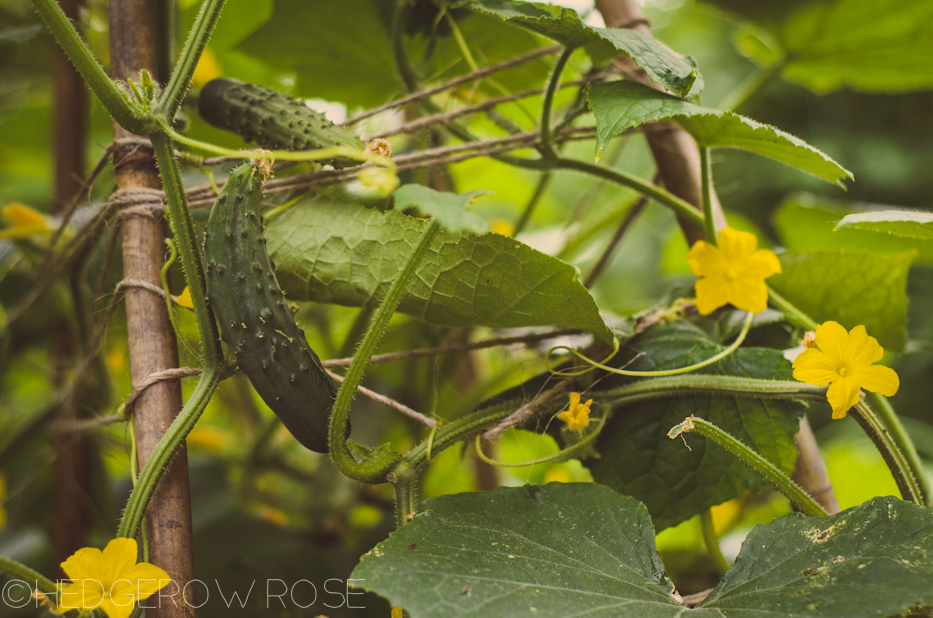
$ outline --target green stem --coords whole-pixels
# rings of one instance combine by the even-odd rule
[[[617,388],[594,392],[592,396],[600,402],[609,404],[614,408],[653,399],[666,397],[703,394],[745,397],[759,399],[803,399],[820,402],[825,402],[827,387],[811,385],[796,381],[768,380],[722,375],[700,374],[690,374],[639,380]]]
[[[704,215],[691,204],[682,199],[655,185],[638,177],[619,170],[612,169],[571,159],[559,158],[551,162],[550,168],[574,170],[624,186],[634,190],[673,210],[676,215],[681,216],[694,223],[702,225],[704,221]],[[541,169],[541,165],[532,165],[537,169]]]
[[[357,462],[348,450],[345,436],[349,412],[354,396],[372,356],[405,292],[412,277],[440,226],[436,219],[431,219],[427,224],[418,243],[407,260],[402,270],[391,286],[371,321],[368,330],[355,354],[337,394],[330,421],[329,439],[331,460],[339,471],[349,478],[368,483],[381,482],[402,457],[399,453],[388,450],[376,450],[368,462]]]
[[[56,0],[33,0],[33,5],[71,62],[114,120],[125,129],[135,134],[144,135],[150,132],[155,126],[154,120],[149,116],[141,116],[133,109],[125,95],[109,77],[75,29]]]
[[[418,488],[421,476],[404,460],[398,463],[390,476],[395,491],[396,505],[396,520],[397,528],[404,526],[412,515],[417,511],[419,503],[418,496]]]
[[[589,444],[598,436],[605,425],[609,415],[607,413],[600,418],[596,427],[590,430],[585,437],[564,449],[552,454],[532,460],[520,462],[504,462],[492,459],[485,455],[482,449],[482,434],[477,434],[475,440],[475,446],[478,457],[485,463],[499,467],[515,468],[531,466],[546,463],[566,461],[578,453],[585,452]]]
[[[888,466],[904,500],[910,501],[920,505],[925,505],[924,494],[907,461],[905,454],[899,449],[879,418],[864,401],[859,401],[851,411],[856,420],[877,448]]]
[[[48,594],[52,594],[57,593],[58,589],[54,583],[37,572],[13,560],[0,556],[0,572],[4,573],[13,578],[38,587],[41,592]]]
[[[785,317],[792,323],[800,327],[813,332],[817,327],[817,323],[811,318],[780,295],[770,286],[767,286],[770,303],[775,307],[784,313]]]
[[[178,166],[170,138],[160,133],[150,135],[160,171],[170,219],[178,246],[202,342],[203,370],[201,377],[191,396],[159,442],[144,467],[127,503],[117,536],[134,538],[140,529],[146,508],[154,490],[171,459],[206,407],[223,376],[223,357],[215,319],[206,299],[203,266],[192,219],[187,204]]]
[[[700,514],[702,534],[708,551],[713,562],[720,576],[724,575],[729,569],[729,565],[722,553],[720,548],[718,536],[716,533],[711,510],[706,510]]]
[[[933,494],[928,476],[914,444],[895,411],[886,397],[878,393],[869,393],[868,397],[876,404],[873,408],[890,435],[894,444],[902,454],[912,475],[916,480],[925,505],[933,509]]]
[[[190,85],[192,76],[203,51],[206,46],[224,4],[224,0],[205,0],[192,26],[178,62],[160,99],[157,111],[170,121],[174,118]]]
[[[187,146],[222,156],[232,157],[247,160],[265,159],[269,160],[310,161],[322,161],[337,158],[346,158],[361,162],[370,162],[384,167],[392,171],[396,169],[396,164],[386,157],[366,152],[347,146],[339,146],[302,151],[272,150],[236,150],[223,147],[210,143],[190,138],[180,134],[172,129],[166,121],[160,120],[162,130],[173,139]]]
[[[512,236],[517,236],[528,224],[536,207],[540,200],[546,192],[549,183],[552,177],[552,173],[549,171],[542,173],[539,179],[537,185],[533,194],[522,213],[520,218],[516,224]]]
[[[540,129],[541,140],[540,149],[543,158],[547,160],[557,160],[559,157],[552,144],[551,127],[550,128],[553,100],[560,82],[560,77],[574,50],[573,48],[566,48],[558,59],[553,69],[543,101],[541,114]]]
[[[547,368],[557,375],[570,376],[582,375],[593,369],[588,369],[581,371],[557,370],[551,370],[549,362],[550,353],[561,349],[569,351],[572,355],[588,364],[593,368],[597,368],[613,374],[636,377],[656,377],[676,375],[694,371],[712,364],[732,354],[743,342],[749,330],[754,317],[751,312],[747,312],[746,318],[743,324],[743,328],[734,342],[719,353],[703,361],[684,367],[666,370],[648,371],[633,371],[616,368],[605,365],[619,350],[619,340],[614,340],[614,348],[611,354],[601,363],[592,360],[568,346],[556,346],[551,348],[545,357],[545,364]]]
[[[701,179],[701,194],[704,216],[704,224],[708,242],[717,246],[718,235],[715,221],[712,211],[712,174],[710,162],[710,148],[706,147],[700,147]]]
[[[710,440],[737,458],[784,495],[806,516],[826,516],[827,512],[801,488],[769,461],[732,436],[706,420],[691,416],[670,430],[668,437],[673,439],[687,432],[693,431]]]

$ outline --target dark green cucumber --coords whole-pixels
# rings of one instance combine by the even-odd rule
[[[336,393],[334,383],[307,342],[275,277],[273,264],[266,251],[260,207],[262,199],[261,182],[253,177],[252,165],[247,164],[239,167],[231,174],[213,208],[206,228],[204,249],[208,297],[218,319],[222,338],[234,353],[238,364],[262,398],[299,442],[312,451],[323,453],[329,451],[327,442],[329,419]]]
[[[263,87],[228,78],[220,78],[211,81],[201,89],[198,99],[199,114],[213,126],[237,133],[249,142],[256,142],[261,148],[295,150],[306,150],[337,146],[347,146],[362,151],[366,147],[358,136],[326,119],[324,115],[311,109],[303,103],[288,96]],[[336,160],[334,164],[354,165],[359,163],[347,160]]]

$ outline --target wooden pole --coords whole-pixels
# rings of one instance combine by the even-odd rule
[[[166,570],[175,583],[162,590],[164,595],[177,594],[173,599],[162,599],[158,609],[146,609],[148,618],[196,617],[194,586],[187,590],[186,604],[182,599],[182,590],[194,577],[193,538],[186,447],[182,445],[169,465],[153,495],[146,514],[150,561]],[[158,43],[156,25],[162,6],[157,0],[110,0],[111,73],[114,78],[139,80],[139,71],[146,68],[158,79],[165,80],[157,72],[159,65],[158,50],[168,48]],[[143,289],[129,288],[125,297],[130,364],[133,383],[137,384],[154,372],[178,367],[177,342],[163,299]],[[166,255],[164,220],[142,215],[126,219],[123,229],[124,278],[138,279],[160,286],[160,271]],[[182,406],[180,384],[175,380],[152,385],[138,398],[132,411],[135,420],[139,466],[143,466]],[[118,188],[162,189],[151,146],[138,140],[119,127],[115,127],[114,169]],[[147,605],[156,605],[156,599],[151,599]]]

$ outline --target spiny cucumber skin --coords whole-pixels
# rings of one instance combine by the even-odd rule
[[[213,126],[237,133],[249,142],[256,142],[261,148],[293,150],[306,150],[338,146],[346,146],[363,151],[365,146],[358,136],[326,119],[324,115],[311,109],[301,102],[288,96],[263,87],[228,78],[218,78],[205,85],[199,94],[198,107],[200,115]],[[339,159],[331,162],[337,167],[355,165],[359,162]]]
[[[274,266],[266,252],[260,210],[262,195],[260,182],[252,177],[252,167],[248,164],[239,167],[231,174],[212,210],[205,233],[205,255],[208,298],[219,321],[221,336],[236,356],[237,364],[250,380],[257,392],[299,442],[312,451],[326,454],[329,419],[336,394],[336,388],[298,326],[274,274]]]

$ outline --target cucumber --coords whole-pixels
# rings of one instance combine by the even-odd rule
[[[266,251],[260,207],[262,199],[261,181],[253,178],[253,166],[246,164],[237,168],[229,177],[211,212],[205,233],[204,249],[208,299],[218,319],[222,339],[234,353],[238,364],[257,392],[299,442],[312,451],[326,454],[329,419],[336,393],[335,385],[306,341],[303,330],[299,328],[275,276],[274,267]]]
[[[288,96],[263,87],[228,78],[219,78],[211,81],[201,89],[198,99],[198,109],[201,116],[209,123],[216,127],[237,133],[249,142],[256,142],[260,147],[270,149],[305,150],[336,146],[347,146],[362,151],[366,147],[357,135],[332,123],[322,114],[311,109],[303,103]],[[337,167],[355,165],[360,162],[339,159],[331,162]]]

